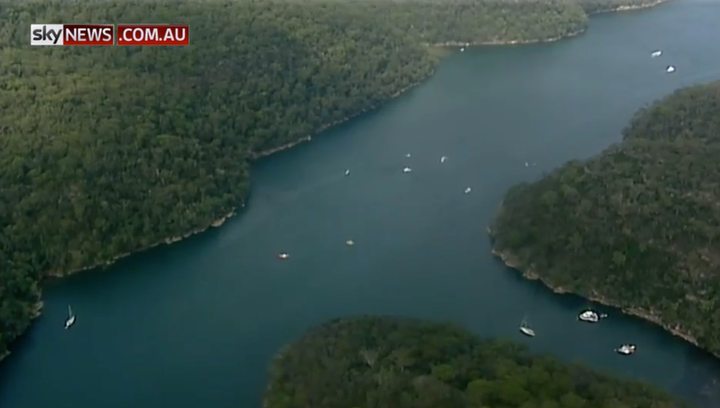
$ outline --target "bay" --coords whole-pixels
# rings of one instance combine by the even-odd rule
[[[103,271],[88,272],[50,283],[45,290],[45,312],[0,368],[0,405],[4,408],[56,408],[259,407],[272,354],[308,327],[334,317],[369,312],[456,321],[485,336],[515,338],[539,352],[547,352],[620,375],[645,379],[704,408],[720,404],[714,385],[720,376],[720,363],[653,325],[606,308],[610,318],[597,325],[579,324],[574,316],[590,303],[576,297],[558,295],[507,270],[490,255],[486,229],[506,189],[517,182],[533,180],[571,159],[590,157],[620,139],[620,131],[637,109],[680,87],[720,78],[720,57],[713,40],[720,37],[720,4],[699,0],[683,0],[645,11],[595,16],[587,33],[576,38],[545,45],[477,48],[449,56],[430,80],[380,109],[319,135],[311,142],[254,164],[252,195],[244,211],[221,227],[176,244],[137,254]],[[611,351],[624,341],[639,344],[639,352],[629,359]],[[521,338],[516,326],[526,316],[538,334],[534,339]],[[79,317],[72,330],[62,330],[68,303]],[[661,58],[649,58],[654,48],[665,51]],[[289,261],[277,261],[278,252],[289,252]],[[668,63],[678,67],[674,74],[664,73]]]

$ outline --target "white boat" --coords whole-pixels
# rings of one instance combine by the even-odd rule
[[[413,170],[411,168],[407,167],[406,166],[403,170],[404,173],[409,173]]]
[[[525,167],[528,167],[529,165],[529,163],[527,162],[525,162]]]
[[[656,50],[651,53],[651,57],[655,58],[660,56],[662,55],[662,51],[660,50]]]
[[[600,320],[600,316],[595,312],[591,310],[586,310],[584,311],[578,315],[578,319],[582,321],[595,323],[599,321]]]
[[[672,73],[675,72],[676,68],[674,66],[670,65],[666,68],[666,72],[668,73]]]
[[[347,169],[344,174],[346,175],[344,176],[348,176],[350,175],[350,171],[351,170]]]
[[[68,317],[65,323],[65,329],[67,329],[69,328],[75,323],[76,319],[75,315],[73,313],[70,305],[68,305]]]
[[[470,187],[468,187],[464,190],[465,194],[469,194],[472,191]]]
[[[447,159],[447,157],[446,156],[442,156],[440,160],[441,163],[444,163]]]
[[[408,152],[406,155],[407,158],[410,158],[411,156],[410,152],[409,154]]]
[[[465,48],[461,48],[460,51],[460,52],[464,52],[465,50]]]
[[[520,332],[527,336],[532,337],[536,336],[534,330],[529,327],[527,323],[526,319],[523,319],[519,327]]]
[[[635,353],[637,349],[638,348],[634,345],[630,344],[624,344],[619,348],[615,350],[618,353],[624,355],[630,355]]]
[[[352,240],[347,240],[346,243],[348,246],[352,246],[354,245],[354,241]]]
[[[283,252],[278,255],[278,258],[281,260],[285,260],[289,259],[289,254]]]

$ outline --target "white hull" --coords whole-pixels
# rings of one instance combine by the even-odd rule
[[[519,328],[520,332],[527,336],[532,337],[536,336],[535,335],[534,329],[533,331],[532,329],[525,327],[521,327]]]
[[[636,351],[636,346],[632,345],[624,345],[614,351],[622,355],[631,355],[635,353]]]
[[[75,318],[74,316],[70,318],[65,322],[65,329],[67,329],[71,327],[75,322]]]

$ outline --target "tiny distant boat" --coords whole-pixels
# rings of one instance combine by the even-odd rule
[[[403,170],[404,173],[409,173],[413,170],[411,168],[407,167],[406,166]]]
[[[651,57],[655,58],[660,56],[662,55],[662,51],[660,50],[656,50],[651,53]]]
[[[344,176],[348,176],[350,175],[350,171],[351,170],[347,169],[344,174],[346,175]]]
[[[519,327],[520,332],[527,336],[532,337],[536,336],[534,330],[530,328],[526,320],[527,319],[523,319]]]
[[[289,254],[283,252],[278,255],[278,258],[281,260],[285,260],[289,259]]]
[[[615,350],[618,353],[624,355],[630,355],[635,353],[637,349],[638,348],[634,345],[630,344],[624,344],[619,348]]]
[[[411,156],[410,152],[409,154],[408,152],[406,155],[407,158],[410,158]]]
[[[347,240],[346,243],[348,246],[352,246],[354,245],[354,241],[352,240]]]
[[[444,163],[447,159],[447,157],[446,156],[442,156],[440,160],[441,163]]]
[[[666,72],[668,73],[672,73],[675,72],[676,68],[674,66],[670,65],[666,68]]]
[[[465,48],[461,48],[460,51],[460,52],[464,52],[465,50]]]
[[[525,167],[528,167],[529,165],[529,163],[527,162],[525,162]]]
[[[469,187],[467,187],[464,191],[465,194],[468,194],[473,190]]]
[[[73,313],[70,305],[68,305],[68,317],[65,323],[65,329],[67,329],[69,328],[75,323],[76,319],[75,315]]]

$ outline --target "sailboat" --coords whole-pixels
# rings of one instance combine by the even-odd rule
[[[67,329],[69,328],[75,323],[76,319],[75,315],[73,313],[70,305],[68,305],[68,317],[65,323],[65,329]]]
[[[536,336],[534,330],[530,328],[526,320],[527,319],[523,319],[519,327],[520,332],[526,335],[527,336],[532,337]]]

